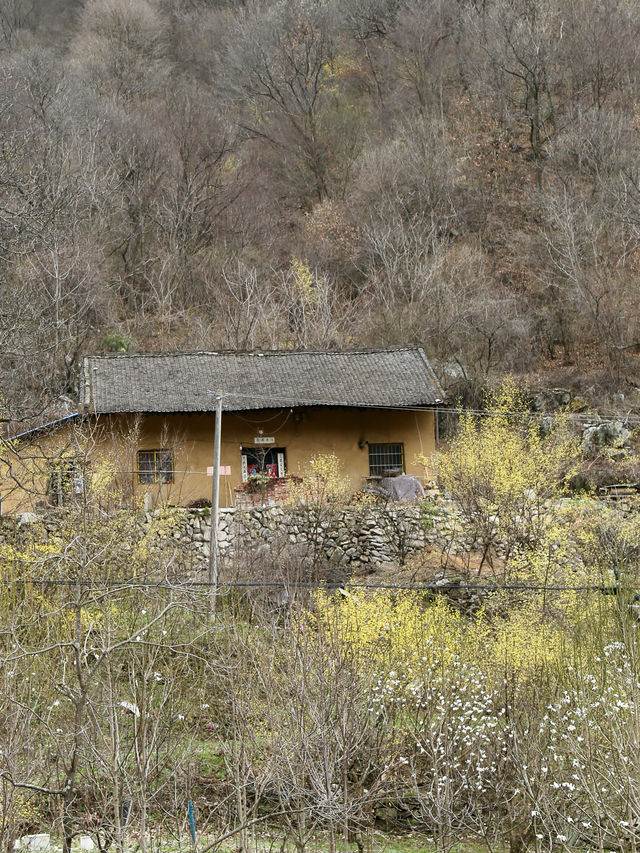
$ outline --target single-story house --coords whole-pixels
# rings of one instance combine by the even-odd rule
[[[434,409],[443,403],[445,395],[421,346],[351,351],[275,351],[244,353],[214,352],[97,355],[84,358],[78,412],[42,429],[15,437],[11,454],[33,445],[58,449],[46,451],[48,469],[30,489],[21,489],[15,463],[0,486],[6,513],[33,508],[34,496],[61,504],[84,487],[74,459],[72,432],[91,437],[82,445],[89,460],[107,456],[139,500],[183,505],[211,498],[216,394],[222,393],[220,505],[233,505],[243,483],[304,475],[313,456],[334,453],[355,492],[366,480],[394,472],[423,476],[425,468],[418,459],[434,452],[436,433]]]

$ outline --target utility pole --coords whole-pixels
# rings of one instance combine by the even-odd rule
[[[218,530],[220,463],[221,437],[222,406],[223,394],[219,389],[216,393],[216,404],[214,440],[213,477],[212,489],[211,522],[209,568],[209,580],[210,610],[211,621],[215,620],[216,601],[218,582]]]

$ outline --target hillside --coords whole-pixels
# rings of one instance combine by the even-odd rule
[[[622,391],[633,408],[639,347],[638,238],[638,17],[628,0],[601,5],[593,0],[433,0],[334,0],[228,3],[211,0],[0,0],[0,332],[3,420],[34,418],[74,391],[79,357],[86,351],[352,346],[424,343],[451,392],[468,394],[508,371],[520,374],[533,385],[569,385],[599,403]]]

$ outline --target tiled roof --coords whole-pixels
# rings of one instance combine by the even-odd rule
[[[136,412],[195,412],[212,411],[215,407],[215,392],[220,389],[225,395],[223,405],[225,410],[233,411],[300,406],[408,407],[433,405],[444,400],[444,394],[421,347],[378,350],[312,352],[302,351],[270,351],[262,353],[197,352],[191,353],[105,355],[87,357],[84,362],[84,411],[96,413]]]

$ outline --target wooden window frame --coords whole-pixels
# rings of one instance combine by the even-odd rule
[[[170,484],[174,482],[174,464],[173,451],[166,448],[138,450],[137,454],[137,481],[139,484],[150,485],[158,483],[162,485],[166,484]],[[146,455],[151,458],[147,461],[152,461],[154,467],[142,468],[142,457]],[[160,463],[160,457],[169,458],[170,464],[170,469],[165,468],[166,462]]]

